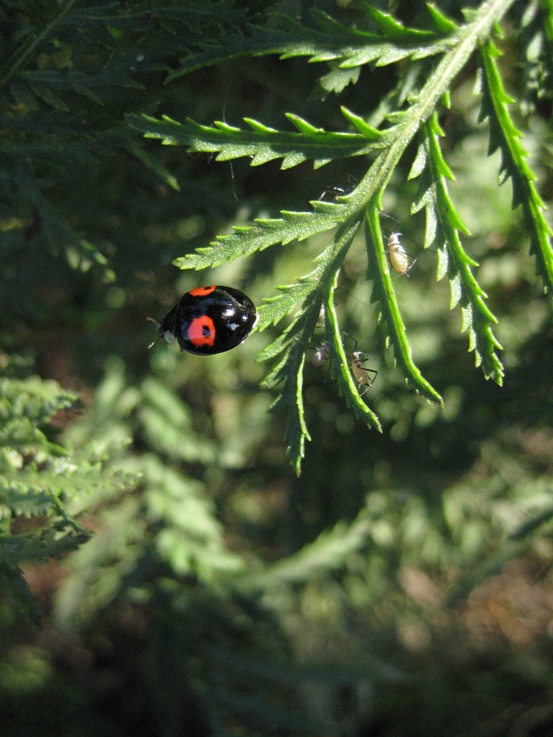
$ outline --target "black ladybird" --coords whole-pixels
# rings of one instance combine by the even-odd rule
[[[171,344],[177,340],[181,350],[200,355],[213,355],[233,349],[244,341],[253,329],[257,320],[257,311],[252,301],[242,291],[226,286],[211,285],[197,288],[184,294],[180,300],[169,312],[161,322],[155,321],[158,325],[158,337]]]

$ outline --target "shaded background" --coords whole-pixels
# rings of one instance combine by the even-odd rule
[[[266,414],[273,397],[258,386],[268,368],[254,359],[272,336],[255,333],[237,350],[211,358],[192,357],[162,343],[146,350],[156,332],[145,317],[161,318],[184,291],[205,283],[231,284],[243,289],[258,304],[305,270],[329,237],[272,249],[206,273],[178,272],[170,262],[252,217],[276,217],[280,209],[303,210],[330,187],[350,187],[364,172],[366,161],[354,159],[314,170],[307,164],[282,172],[277,161],[254,169],[245,161],[222,163],[141,138],[124,124],[123,114],[132,111],[240,125],[243,115],[283,129],[287,110],[331,131],[344,129],[339,104],[369,117],[401,73],[395,66],[362,69],[360,80],[337,96],[324,94],[317,81],[327,68],[301,59],[234,60],[163,85],[167,70],[200,44],[254,20],[275,3],[183,3],[179,10],[159,1],[131,5],[77,3],[0,90],[2,123],[0,344],[5,354],[23,357],[26,371],[78,391],[81,404],[56,419],[56,438],[76,446],[92,440],[111,443],[114,464],[143,475],[137,486],[113,497],[93,487],[79,501],[94,538],[62,562],[27,566],[26,575],[45,613],[42,631],[32,629],[6,599],[0,598],[0,719],[3,735],[232,735],[548,735],[553,728],[551,479],[553,450],[551,317],[516,213],[510,211],[510,184],[497,188],[498,155],[487,158],[487,132],[477,121],[479,98],[473,95],[474,69],[461,74],[443,119],[445,155],[457,178],[450,192],[473,235],[464,242],[495,315],[507,373],[503,389],[483,379],[460,331],[460,314],[449,310],[448,284],[437,281],[434,250],[421,251],[423,221],[409,214],[415,186],[406,180],[415,152],[408,151],[388,188],[385,211],[397,218],[417,261],[408,278],[394,281],[418,366],[447,402],[442,412],[408,390],[377,330],[362,241],[356,242],[344,264],[338,298],[341,326],[357,338],[380,374],[367,400],[385,425],[381,436],[355,421],[324,368],[305,367],[307,419],[312,437],[299,479],[293,476],[285,454],[283,415]],[[51,3],[3,3],[0,27],[4,76],[24,44],[53,19]],[[517,110],[543,197],[551,199],[551,152],[545,143],[551,99]],[[526,38],[507,32],[503,69],[509,90],[523,100],[530,86],[516,60]],[[52,91],[38,72],[82,72],[83,83]],[[343,10],[330,3],[315,3],[346,23],[361,23],[364,11],[355,3]],[[304,3],[275,4],[308,20]],[[415,22],[414,10],[398,8],[405,22]],[[459,19],[456,3],[441,6]],[[199,11],[215,6],[218,19]]]

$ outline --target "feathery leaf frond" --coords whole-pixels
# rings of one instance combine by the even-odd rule
[[[498,48],[489,40],[480,52],[482,94],[481,120],[488,119],[490,128],[489,154],[500,148],[502,156],[502,162],[499,179],[502,184],[507,178],[511,178],[513,189],[513,208],[522,205],[524,226],[530,237],[530,251],[536,260],[536,271],[543,279],[545,292],[553,293],[553,249],[551,239],[553,231],[545,219],[544,214],[545,205],[538,193],[534,183],[535,177],[526,160],[527,154],[520,143],[521,133],[515,126],[509,113],[508,104],[513,102],[512,98],[506,93],[497,67],[496,58],[500,55]]]
[[[400,83],[394,92],[403,108],[382,108],[381,120],[386,125],[380,130],[359,115],[342,107],[342,113],[355,132],[328,132],[295,115],[286,114],[298,132],[280,132],[248,117],[244,118],[251,132],[219,122],[204,127],[189,119],[184,125],[167,118],[128,116],[128,122],[147,136],[159,138],[166,144],[186,146],[189,152],[215,152],[220,161],[249,156],[253,167],[280,158],[284,170],[310,159],[315,168],[344,157],[368,155],[367,173],[349,193],[337,196],[333,202],[312,201],[312,212],[281,211],[279,218],[259,218],[251,226],[235,226],[233,233],[176,260],[177,267],[199,269],[216,266],[279,244],[286,244],[337,228],[335,235],[318,260],[315,271],[278,290],[282,293],[261,307],[258,329],[263,329],[295,311],[295,316],[283,333],[259,357],[280,359],[265,381],[265,387],[280,388],[272,408],[288,407],[289,417],[287,436],[291,460],[298,473],[308,435],[304,417],[302,393],[305,354],[322,305],[326,311],[326,332],[333,375],[349,406],[372,427],[381,430],[380,421],[359,395],[342,342],[341,331],[332,299],[336,276],[355,233],[365,220],[370,279],[374,282],[372,301],[377,304],[380,327],[407,382],[432,402],[443,403],[440,396],[414,364],[406,330],[395,295],[379,223],[378,206],[391,176],[407,147],[418,134],[421,142],[409,178],[420,177],[419,194],[411,212],[426,208],[426,248],[435,243],[438,256],[438,278],[449,276],[452,307],[460,303],[463,319],[462,329],[469,332],[469,346],[486,377],[502,383],[503,369],[496,353],[500,346],[490,327],[497,321],[485,303],[486,296],[470,269],[477,265],[464,251],[458,234],[467,232],[446,189],[446,180],[453,176],[440,150],[437,111],[446,103],[456,76],[479,45],[486,59],[488,78],[498,76],[488,39],[513,0],[488,0],[462,25],[457,25],[437,8],[429,8],[429,29],[409,29],[392,16],[366,5],[367,18],[377,27],[377,34],[346,27],[319,11],[313,13],[317,28],[308,28],[282,15],[278,20],[278,28],[251,27],[245,35],[228,35],[224,45],[183,59],[181,68],[169,75],[168,82],[202,66],[238,55],[278,54],[283,58],[306,55],[314,62],[327,61],[346,69],[371,62],[378,66],[409,58],[413,60],[438,56],[434,66]],[[516,202],[525,200],[528,216],[541,212],[541,204],[519,149],[510,145],[510,169],[527,183],[516,191]],[[507,141],[506,132],[512,134],[499,82],[495,79],[494,140]],[[540,255],[541,271],[548,275],[551,264],[543,237],[546,233],[545,220],[533,228],[533,250]],[[486,93],[485,109],[491,108],[493,90]]]
[[[460,304],[462,312],[462,331],[469,330],[469,350],[475,352],[476,366],[481,365],[485,376],[501,384],[504,371],[496,352],[501,346],[493,334],[491,325],[498,322],[485,303],[486,296],[470,269],[478,264],[470,258],[463,249],[458,232],[469,234],[455,208],[447,191],[446,180],[454,178],[442,155],[439,144],[439,136],[444,135],[434,115],[422,128],[423,141],[410,176],[420,176],[418,200],[412,206],[413,213],[426,208],[427,227],[426,248],[435,241],[438,254],[438,280],[447,274],[451,292],[450,309]]]
[[[312,62],[325,62],[338,61],[341,68],[351,68],[375,62],[377,66],[384,66],[410,57],[418,59],[439,54],[456,44],[459,40],[450,34],[444,36],[434,31],[410,29],[395,21],[392,17],[367,5],[366,10],[372,17],[381,33],[371,33],[343,25],[321,11],[314,9],[310,12],[318,28],[309,27],[282,14],[274,14],[274,19],[278,21],[280,27],[271,29],[258,26],[249,26],[247,34],[229,35],[222,45],[206,47],[203,51],[181,59],[181,67],[168,75],[168,83],[194,71],[230,59],[246,56],[278,55],[283,59],[306,56]]]
[[[298,116],[287,113],[287,117],[299,132],[278,131],[249,118],[244,119],[251,131],[240,129],[216,120],[213,126],[202,126],[189,119],[181,124],[165,116],[160,120],[145,116],[128,115],[127,120],[132,127],[143,132],[146,138],[160,138],[165,145],[185,145],[190,153],[217,153],[216,161],[227,161],[244,157],[251,157],[251,166],[258,166],[282,157],[281,169],[289,169],[311,159],[315,169],[341,157],[362,156],[383,147],[379,140],[381,134],[377,131],[371,131],[374,141],[367,140],[369,136],[356,133],[333,133],[314,127]],[[371,129],[366,125],[363,134]]]
[[[278,289],[282,293],[260,309],[259,330],[294,312],[295,316],[283,333],[261,354],[261,358],[279,357],[279,362],[266,379],[266,386],[283,388],[273,407],[287,406],[290,416],[287,435],[292,463],[298,471],[307,434],[302,403],[302,375],[308,343],[323,304],[327,313],[325,329],[333,375],[348,404],[374,428],[380,429],[380,422],[359,395],[342,342],[340,328],[332,297],[338,270],[358,228],[365,221],[369,271],[381,329],[407,382],[429,400],[441,404],[441,397],[414,364],[407,331],[395,296],[379,222],[379,205],[391,177],[408,146],[419,136],[419,145],[409,178],[419,178],[419,192],[411,212],[426,209],[425,247],[436,246],[439,279],[448,276],[452,306],[461,305],[462,331],[468,330],[469,346],[485,376],[501,384],[504,372],[497,353],[501,346],[491,330],[496,320],[486,302],[486,295],[472,272],[477,265],[464,250],[459,235],[468,233],[448,192],[445,182],[453,176],[440,149],[441,132],[437,117],[442,106],[447,106],[455,78],[479,48],[484,89],[482,116],[490,118],[491,150],[500,147],[503,153],[503,178],[508,174],[514,181],[514,204],[522,204],[532,249],[548,291],[553,277],[553,261],[543,207],[508,112],[491,37],[514,0],[487,0],[458,25],[435,6],[429,7],[429,29],[406,28],[391,15],[366,5],[368,27],[373,23],[376,32],[347,27],[322,12],[313,11],[314,28],[281,15],[271,29],[259,24],[226,37],[222,45],[189,55],[167,79],[172,81],[192,70],[238,55],[278,54],[283,58],[306,55],[312,62],[332,62],[334,71],[371,63],[378,66],[409,58],[411,66],[370,120],[342,107],[342,114],[352,129],[330,133],[296,115],[286,114],[298,132],[281,132],[245,116],[249,131],[218,122],[210,126],[130,115],[128,122],[149,137],[160,138],[164,143],[185,146],[192,152],[213,152],[223,161],[249,156],[253,167],[280,158],[283,170],[312,159],[315,168],[345,157],[367,156],[367,171],[353,189],[330,202],[313,200],[311,212],[282,211],[277,219],[258,218],[252,226],[235,226],[234,232],[175,261],[182,269],[203,269],[256,253],[276,244],[286,244],[337,229],[312,273]],[[335,80],[337,90],[345,80]]]

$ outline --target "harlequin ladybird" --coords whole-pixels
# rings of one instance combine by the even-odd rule
[[[213,355],[233,349],[244,341],[252,330],[257,320],[257,311],[252,301],[241,291],[227,286],[213,285],[196,288],[184,294],[180,300],[160,322],[153,320],[158,326],[158,337],[172,345],[176,339],[181,350],[200,355]]]

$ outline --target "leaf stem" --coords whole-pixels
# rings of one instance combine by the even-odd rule
[[[390,275],[380,227],[379,214],[375,207],[369,207],[366,214],[367,236],[370,240],[368,251],[370,261],[369,266],[375,286],[373,295],[384,295],[379,298],[381,315],[386,325],[386,332],[393,346],[395,360],[400,364],[407,379],[418,391],[431,401],[443,406],[443,400],[436,390],[426,381],[413,361],[405,328],[397,302]]]

